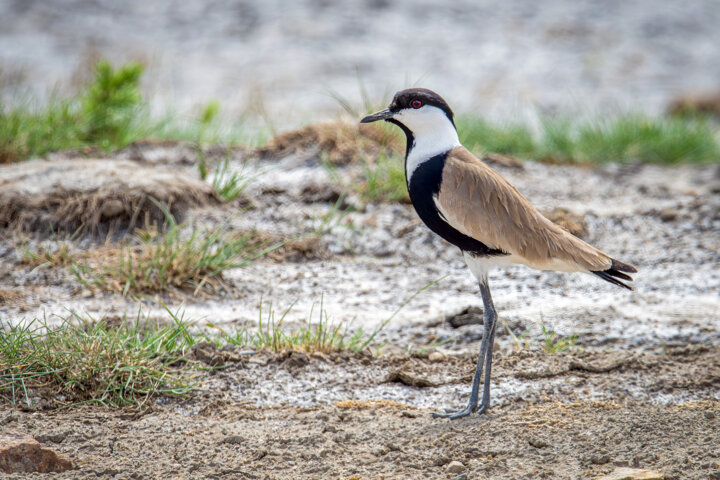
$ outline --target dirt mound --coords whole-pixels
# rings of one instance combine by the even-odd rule
[[[706,92],[687,94],[676,98],[670,102],[667,109],[668,113],[675,115],[680,114],[704,113],[714,115],[720,117],[720,90]]]
[[[52,233],[90,235],[120,235],[138,226],[165,220],[163,212],[152,200],[165,204],[176,219],[181,220],[188,209],[217,200],[211,187],[200,180],[182,175],[173,170],[145,167],[131,161],[68,159],[53,161],[36,160],[2,167],[0,171],[0,230],[33,233],[43,236]]]
[[[344,165],[358,160],[365,156],[371,159],[382,153],[401,152],[404,147],[404,141],[397,133],[383,126],[352,124],[340,121],[334,121],[310,125],[275,136],[266,146],[260,148],[256,151],[262,158],[277,157],[284,157],[292,154],[309,155],[326,155],[329,161],[337,165]]]

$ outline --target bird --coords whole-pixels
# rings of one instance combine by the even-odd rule
[[[398,126],[406,135],[406,148],[404,165],[406,184],[411,202],[418,216],[431,231],[459,248],[467,266],[477,281],[484,308],[482,340],[467,406],[459,410],[448,409],[444,412],[433,412],[433,416],[454,419],[464,417],[474,412],[482,415],[490,406],[490,384],[493,348],[497,317],[488,282],[488,273],[493,268],[519,264],[538,270],[589,273],[620,287],[633,290],[625,281],[634,281],[628,273],[637,273],[636,268],[611,257],[547,219],[504,178],[461,144],[451,108],[439,94],[424,88],[411,88],[397,92],[387,108],[363,117],[361,123],[384,121]],[[482,399],[478,396],[482,376]]]

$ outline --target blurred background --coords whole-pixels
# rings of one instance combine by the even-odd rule
[[[597,0],[539,2],[534,0],[493,1],[363,0],[336,2],[325,0],[277,1],[220,0],[208,1],[84,0],[0,0],[0,94],[5,102],[55,93],[70,94],[89,79],[92,65],[101,57],[117,65],[132,60],[144,63],[143,91],[154,112],[197,113],[199,106],[218,98],[226,116],[258,111],[277,126],[283,128],[327,117],[341,110],[337,96],[361,106],[362,91],[376,105],[389,98],[394,91],[411,85],[437,89],[459,113],[479,113],[488,118],[505,118],[528,108],[594,111],[608,109],[641,110],[651,114],[662,112],[670,100],[681,94],[705,91],[720,86],[720,4],[715,0],[692,0],[684,2]]]

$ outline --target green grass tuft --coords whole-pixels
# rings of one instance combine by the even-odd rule
[[[461,141],[467,148],[476,151],[482,151],[523,156],[530,154],[535,149],[533,136],[528,127],[520,124],[506,124],[502,125],[494,124],[480,117],[472,116],[459,116],[456,122]]]
[[[538,338],[539,344],[543,351],[549,354],[554,354],[579,348],[577,345],[579,339],[577,334],[573,334],[569,336],[562,336],[556,333],[552,327],[548,327],[541,318],[539,325],[541,337]],[[513,332],[505,322],[504,324],[505,328],[519,350],[532,348],[529,335],[534,327],[534,324],[522,332],[518,335]]]
[[[59,99],[54,96],[42,108],[24,105],[8,110],[0,109],[0,163],[22,160],[30,156],[38,156],[57,150],[95,146],[108,150],[125,146],[130,142],[147,134],[151,129],[140,120],[148,111],[142,99],[139,83],[144,68],[136,63],[130,63],[115,69],[106,61],[99,61],[96,66],[93,79],[78,96],[66,99]]]
[[[323,163],[327,174],[334,183],[339,184],[345,191],[357,193],[365,203],[380,203],[409,202],[409,196],[406,185],[403,159],[397,156],[381,153],[372,161],[362,156],[362,173],[356,180],[350,181],[345,180],[338,172],[336,167],[330,162]]]
[[[247,166],[243,164],[243,170],[239,172],[230,170],[229,165],[229,158],[227,158],[218,165],[214,172],[212,182],[212,187],[223,200],[227,201],[231,201],[238,197],[260,174],[252,175],[243,174]],[[201,175],[204,180],[203,171],[204,163],[202,160],[199,165]]]
[[[375,336],[385,325],[381,324],[368,335],[361,327],[350,333],[350,324],[346,322],[334,322],[329,319],[321,298],[320,304],[317,310],[317,320],[313,321],[315,306],[311,309],[305,324],[291,330],[285,328],[284,323],[295,303],[282,312],[278,320],[271,302],[264,313],[262,302],[259,311],[257,325],[249,326],[232,334],[227,334],[223,332],[222,341],[234,345],[263,350],[278,351],[291,350],[309,353],[317,352],[328,353],[335,351],[348,350],[356,352],[364,350]]]
[[[91,317],[84,318],[74,313],[62,320],[59,326],[50,328],[44,320],[35,320],[17,325],[0,325],[0,394],[15,404],[32,405],[35,397],[40,393],[42,398],[61,404],[96,402],[109,407],[139,406],[158,395],[183,396],[193,387],[191,371],[174,366],[182,357],[186,349],[193,345],[188,342],[186,322],[178,321],[167,327],[153,329],[143,322],[139,315],[135,322],[124,323],[118,328],[111,327],[104,321],[96,321]]]
[[[363,179],[358,183],[353,183],[352,185],[355,191],[368,203],[392,203],[400,201],[407,203],[409,200],[409,196],[406,185],[403,159],[395,156],[390,156],[382,153],[371,163],[366,160],[363,164]]]
[[[86,86],[85,92],[79,100],[80,105],[79,116],[80,140],[84,143],[90,144],[108,150],[128,144],[140,134],[137,123],[137,118],[142,114],[147,114],[147,106],[143,101],[140,89],[140,81],[144,68],[141,64],[132,62],[115,69],[107,61],[101,60],[95,66],[94,78],[90,84]]]
[[[543,338],[542,347],[545,352],[550,354],[554,354],[570,350],[576,346],[579,337],[575,334],[568,336],[559,336],[552,327],[547,327],[545,323],[541,321],[540,325]]]
[[[539,129],[535,133],[528,125],[516,124],[498,126],[476,117],[459,117],[457,123],[462,142],[470,149],[508,154],[543,161],[567,163],[585,163],[634,162],[672,164],[684,162],[703,163],[720,161],[720,142],[718,128],[711,120],[703,117],[682,117],[652,118],[636,113],[627,113],[617,116],[590,120],[576,121],[560,116],[554,117],[546,116],[541,118]]]

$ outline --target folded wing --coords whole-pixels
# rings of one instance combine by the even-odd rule
[[[604,271],[613,267],[613,259],[550,221],[539,212],[511,185],[506,180],[463,147],[457,147],[448,153],[443,171],[441,187],[436,200],[438,208],[449,223],[458,230],[493,248],[501,249],[511,255],[512,260],[539,269],[569,271]]]

